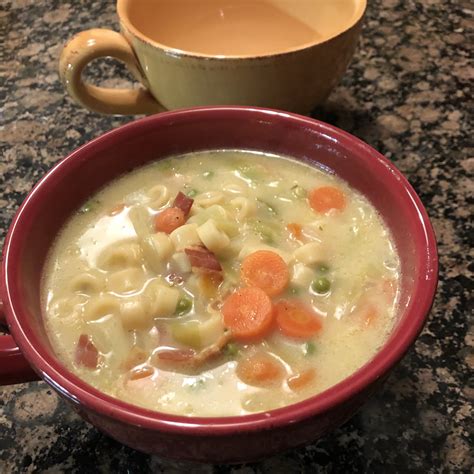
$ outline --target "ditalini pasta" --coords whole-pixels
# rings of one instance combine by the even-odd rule
[[[42,289],[45,320],[52,345],[65,365],[88,383],[117,398],[158,411],[193,416],[228,416],[264,411],[300,401],[333,386],[369,361],[386,339],[396,319],[400,276],[399,260],[391,236],[377,212],[366,199],[335,176],[293,160],[254,152],[222,150],[196,153],[164,159],[125,175],[101,190],[69,220],[55,242],[44,270]]]

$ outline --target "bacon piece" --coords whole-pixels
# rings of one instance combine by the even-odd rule
[[[202,350],[192,358],[192,364],[194,367],[198,367],[206,362],[210,359],[215,357],[220,354],[222,350],[228,342],[230,342],[232,335],[230,330],[228,330],[223,333],[215,343],[207,347]]]
[[[211,359],[219,355],[227,343],[233,338],[230,330],[225,330],[223,334],[217,339],[215,343],[203,349],[199,353],[191,349],[167,349],[159,350],[155,355],[157,363],[161,362],[175,363],[183,367],[196,368],[201,366]]]
[[[157,355],[158,359],[163,360],[177,362],[182,362],[192,360],[195,355],[195,351],[191,349],[166,349],[158,352]]]
[[[172,206],[181,209],[186,217],[188,216],[191,208],[193,204],[194,200],[190,198],[183,193],[179,192],[176,197],[174,201]]]
[[[130,372],[129,379],[133,381],[141,379],[152,376],[154,373],[153,367],[146,366],[134,370]]]
[[[189,259],[192,267],[203,270],[210,271],[222,271],[222,268],[219,262],[214,253],[209,250],[205,247],[201,246],[194,246],[194,247],[185,248],[185,252]]]
[[[92,369],[96,369],[97,367],[99,354],[97,349],[89,336],[85,334],[81,334],[79,338],[78,343],[76,348],[75,359],[76,363],[85,367]]]

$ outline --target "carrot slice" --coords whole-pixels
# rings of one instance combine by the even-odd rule
[[[294,375],[288,378],[287,381],[288,386],[291,390],[296,391],[300,390],[307,386],[311,382],[315,379],[315,370],[312,368],[309,369],[305,370]]]
[[[297,239],[301,239],[302,235],[302,227],[300,224],[294,223],[290,223],[286,225],[287,229],[290,233],[292,238]]]
[[[322,325],[320,320],[316,313],[309,307],[297,300],[281,300],[275,305],[276,321],[278,326],[285,335],[296,338],[307,338],[312,336],[318,332],[321,329]]]
[[[288,267],[284,260],[275,252],[267,250],[259,250],[247,256],[244,260],[241,267],[241,280],[248,286],[252,286],[260,288],[264,291],[271,297],[276,296],[283,292],[287,286],[289,281],[289,272]]]
[[[256,352],[256,353],[240,361],[239,362],[236,369],[236,374],[238,378],[248,385],[257,386],[273,386],[279,384],[285,376],[285,369],[281,362],[273,356],[266,352]]]
[[[181,226],[185,223],[185,216],[184,211],[176,207],[171,207],[166,209],[157,215],[155,219],[155,231],[160,232],[170,233],[177,228]]]
[[[253,287],[248,287],[236,291],[230,294],[226,299],[222,307],[224,325],[231,330],[234,338],[238,340],[262,337],[269,331],[272,325],[274,312],[271,301],[267,294],[259,288]]]
[[[320,213],[325,213],[333,209],[339,210],[340,211],[344,209],[346,205],[346,198],[344,193],[338,188],[331,186],[324,186],[311,190],[308,197],[310,205],[314,210]]]

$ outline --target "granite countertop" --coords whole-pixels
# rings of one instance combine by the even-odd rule
[[[383,389],[347,424],[315,443],[256,463],[240,466],[188,465],[138,453],[113,441],[83,421],[43,381],[0,388],[0,472],[206,472],[250,474],[269,472],[472,472],[472,403],[474,396],[472,372],[474,365],[472,307],[469,303],[469,291],[472,287],[472,228],[469,219],[472,208],[474,158],[469,124],[469,79],[473,78],[472,55],[472,2],[465,0],[371,0],[358,52],[344,78],[325,105],[314,111],[313,115],[357,135],[391,159],[412,183],[426,206],[438,237],[440,260],[440,283],[432,314],[420,338],[388,380]],[[58,58],[63,43],[75,33],[94,26],[117,28],[113,1],[3,0],[0,6],[1,38],[0,191],[0,224],[2,240],[14,212],[32,186],[51,166],[78,146],[112,128],[130,121],[132,117],[106,117],[85,111],[66,97],[57,75]],[[122,67],[111,60],[95,64],[91,77],[101,77],[108,86],[127,84],[129,79]]]

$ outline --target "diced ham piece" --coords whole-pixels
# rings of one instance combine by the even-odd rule
[[[96,369],[97,367],[99,355],[97,349],[88,335],[84,334],[81,334],[78,341],[76,349],[75,358],[76,363],[85,367],[92,369]]]
[[[188,197],[183,193],[179,192],[176,197],[174,201],[172,206],[181,209],[186,217],[188,216],[191,208],[193,204],[194,200]]]
[[[215,254],[206,248],[202,246],[194,246],[194,247],[185,248],[185,252],[189,259],[192,267],[202,270],[211,271],[222,271],[222,268]]]

